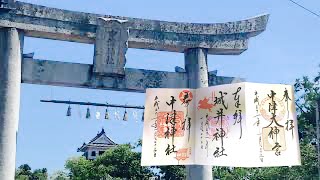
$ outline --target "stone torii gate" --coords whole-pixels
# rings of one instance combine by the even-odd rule
[[[249,19],[235,22],[208,24],[184,23],[160,21],[77,12],[47,7],[10,0],[2,0],[0,7],[0,180],[14,180],[16,148],[16,135],[18,124],[20,96],[20,83],[26,83],[112,90],[138,92],[145,92],[145,88],[195,88],[230,83],[234,81],[234,77],[217,77],[215,72],[208,72],[207,63],[207,54],[220,55],[238,55],[245,51],[248,47],[249,38],[257,35],[265,30],[269,15],[262,15]],[[95,46],[92,65],[51,61],[34,59],[30,56],[23,55],[23,42],[24,36],[92,44]],[[185,53],[185,69],[176,70],[176,72],[167,72],[138,69],[125,68],[126,60],[125,56],[127,48],[134,48]],[[187,166],[187,179],[212,179],[212,166]]]

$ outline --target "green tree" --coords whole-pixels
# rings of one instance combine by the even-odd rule
[[[91,178],[92,179],[98,179],[98,175],[94,175],[96,174],[94,165],[93,161],[86,160],[84,157],[79,157],[75,158],[68,159],[65,165],[66,169],[68,169],[70,173],[69,174],[70,179],[79,180],[86,180]]]
[[[150,167],[156,171],[158,170],[160,172],[156,174],[159,176],[161,176],[161,178],[163,178],[167,180],[182,180],[186,178],[186,173],[185,166],[180,165],[178,166],[158,166]],[[137,148],[142,146],[142,139],[139,139],[135,145],[133,145]]]
[[[95,165],[99,167],[100,166],[102,170],[106,171],[105,172],[113,177],[125,178],[129,179],[133,178],[134,179],[145,179],[152,176],[151,170],[149,168],[143,167],[140,164],[141,157],[141,153],[132,151],[132,149],[130,145],[120,145],[118,147],[105,152],[103,155],[98,157],[95,162]]]
[[[47,169],[45,168],[41,169],[37,169],[32,172],[31,169],[31,168],[28,164],[24,164],[20,166],[19,166],[17,170],[16,169],[15,178],[17,180],[47,180],[48,178]]]
[[[66,164],[66,168],[70,171],[69,178],[76,180],[85,180],[89,179],[93,180],[98,179],[107,179],[111,177],[115,178],[126,179],[147,179],[153,175],[151,169],[140,165],[141,153],[133,151],[133,149],[130,145],[126,144],[127,145],[118,145],[117,147],[107,150],[104,154],[100,156],[95,160],[87,160],[83,157],[75,158],[68,160]]]
[[[319,91],[319,87],[320,71],[318,75],[318,76],[312,80],[311,81],[309,77],[305,76],[301,79],[297,79],[295,85],[294,84],[296,95],[296,102],[298,115],[298,119],[299,127],[298,125],[299,135],[300,139],[306,142],[310,142],[317,137],[316,134],[316,119],[315,115],[316,105],[316,101],[320,96]]]
[[[301,154],[302,162],[302,166],[286,167],[275,167],[253,168],[240,168],[218,167],[213,167],[213,174],[215,179],[227,180],[232,179],[250,179],[261,180],[292,179],[296,180],[311,179],[318,179],[317,170],[317,156],[316,151],[314,145],[307,143],[302,142],[300,145]]]
[[[43,169],[38,169],[34,170],[34,172],[32,174],[32,179],[35,180],[47,180],[48,178],[47,169],[45,168],[41,168]]]
[[[28,164],[22,164],[24,165],[20,165],[16,171],[15,174],[15,179],[18,180],[29,180],[29,177],[30,179],[32,175],[31,168]]]
[[[67,173],[63,171],[58,171],[54,172],[50,177],[50,180],[68,180],[71,178],[69,178]]]
[[[167,180],[182,180],[186,179],[186,171],[185,166],[184,166],[178,165],[180,166],[158,166],[157,168],[161,169],[160,170],[161,177]]]

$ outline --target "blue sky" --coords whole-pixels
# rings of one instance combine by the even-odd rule
[[[267,30],[258,36],[250,39],[248,50],[239,56],[216,56],[210,55],[208,58],[209,70],[218,70],[218,75],[240,77],[252,82],[293,84],[295,79],[304,75],[313,76],[317,74],[320,55],[319,41],[320,19],[293,4],[287,0],[244,0],[240,1],[230,0],[220,1],[216,0],[178,1],[163,0],[159,1],[141,0],[132,1],[106,0],[70,0],[66,1],[50,0],[24,0],[26,2],[64,9],[105,14],[151,19],[186,22],[200,22],[209,23],[233,21],[247,18],[268,12],[270,16]],[[134,142],[142,136],[143,125],[139,118],[138,123],[131,117],[128,122],[112,120],[108,121],[91,119],[91,120],[84,119],[86,107],[72,106],[72,118],[65,117],[67,105],[62,105],[46,103],[40,103],[40,99],[56,99],[97,102],[102,103],[106,102],[120,104],[144,105],[144,94],[109,91],[22,84],[19,130],[17,148],[17,166],[27,162],[32,168],[48,168],[50,173],[64,168],[65,160],[71,157],[82,155],[76,152],[83,142],[87,142],[92,138],[104,127],[108,136],[117,143]],[[93,45],[29,38],[25,39],[24,53],[35,52],[35,58],[69,62],[86,63],[91,64],[93,60]],[[174,71],[175,66],[184,66],[183,54],[176,53],[129,49],[127,53],[127,67],[170,71]],[[296,1],[320,13],[320,2],[315,0],[298,0]],[[91,107],[92,114],[96,111],[104,112],[103,108],[98,109]],[[114,113],[114,108],[109,110]],[[140,119],[142,111],[139,111]]]

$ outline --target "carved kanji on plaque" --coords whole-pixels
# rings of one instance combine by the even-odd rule
[[[127,43],[128,39],[128,29],[126,20],[122,20],[110,18],[97,18],[98,25],[96,33],[96,40],[94,54],[94,61],[93,72],[99,75],[124,75],[124,68],[126,61],[125,55],[128,47]]]

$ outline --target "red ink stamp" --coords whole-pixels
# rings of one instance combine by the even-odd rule
[[[213,137],[216,133],[220,133],[218,132],[222,127],[223,129],[227,136],[227,134],[228,134],[230,130],[229,125],[228,118],[227,116],[222,118],[222,124],[221,126],[221,121],[214,117],[210,116],[208,116],[207,119],[207,121],[205,125],[206,125],[206,128],[208,128],[208,133],[209,137]]]
[[[200,109],[209,110],[207,111],[212,112],[212,108],[216,105],[209,103],[209,98],[206,98],[206,96],[203,100],[199,100],[198,105],[198,110]]]
[[[177,149],[176,156],[175,158],[179,161],[182,160],[185,160],[189,158],[188,155],[188,148],[183,148],[178,150]]]
[[[191,91],[187,90],[184,90],[180,92],[179,97],[179,98],[182,103],[183,104],[184,104],[188,105],[190,101],[191,102],[193,98],[193,95]]]
[[[172,132],[173,128],[171,121],[173,121],[174,112],[170,112],[172,111],[168,112],[159,112],[157,115],[157,128],[158,126],[157,137],[159,138],[163,138],[168,137],[166,138],[172,137],[172,133],[165,134],[168,132]],[[174,123],[175,129],[174,137],[183,137],[184,135],[184,131],[182,127],[182,124],[184,120],[184,115],[183,111],[176,111],[175,119]]]
[[[269,111],[270,105],[272,102],[271,98],[267,97],[268,98],[264,98],[261,102],[260,108],[259,109],[262,116],[265,120],[272,121],[271,119],[272,117],[272,113]],[[275,120],[278,122],[284,119],[285,113],[286,113],[286,109],[282,101],[279,99],[275,97],[274,98],[275,103],[276,101],[277,106],[276,107],[278,112],[280,112],[276,114]]]

